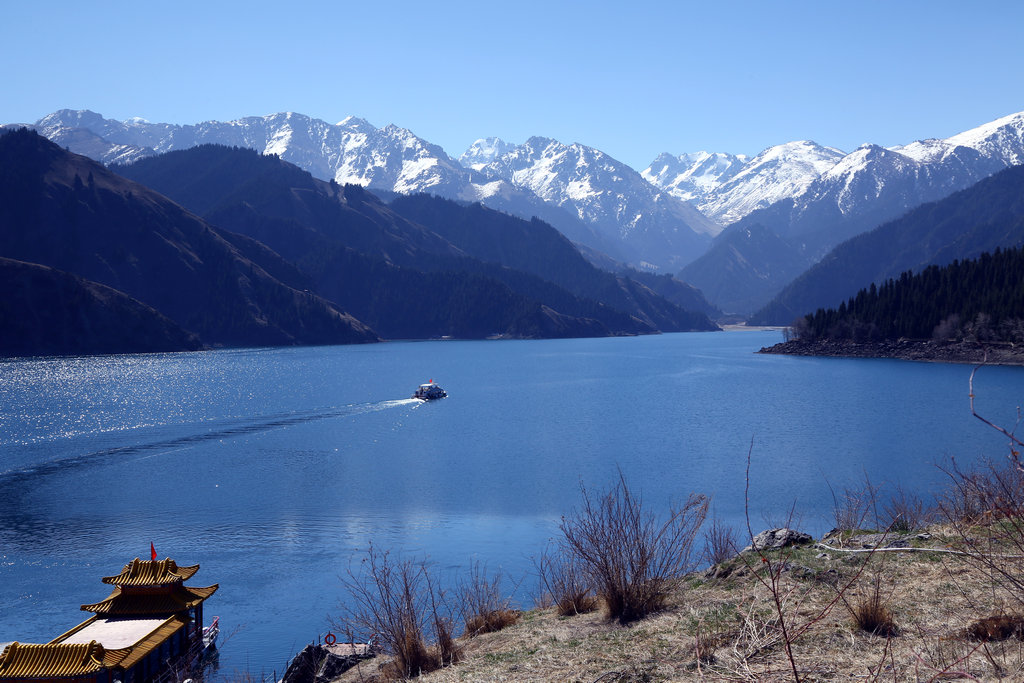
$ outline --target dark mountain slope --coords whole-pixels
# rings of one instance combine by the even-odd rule
[[[623,314],[582,301],[562,289],[532,276],[460,256],[422,254],[414,260],[427,268],[415,268],[393,263],[387,253],[365,254],[293,219],[267,217],[245,202],[211,213],[210,221],[245,232],[272,246],[304,272],[313,290],[351,312],[387,338],[425,338],[443,336],[478,338],[498,334],[512,334],[509,329],[527,329],[515,322],[518,315],[544,301],[569,317],[602,320],[596,328],[590,321],[580,320],[578,337],[609,333],[609,326],[616,331],[651,332],[655,329]],[[491,297],[457,295],[470,286],[492,293]],[[345,193],[362,194],[361,188],[345,187]],[[518,300],[512,306],[510,296]]]
[[[606,325],[587,312],[603,313],[598,310],[587,310],[584,305],[574,306],[572,301],[557,301],[563,307],[557,311],[493,278],[464,271],[425,272],[372,259],[351,249],[336,250],[326,265],[325,273],[338,273],[341,277],[326,275],[317,284],[325,296],[342,303],[357,316],[391,339],[436,337],[481,338],[496,335],[529,338],[607,336],[611,333]],[[637,325],[635,321],[621,320],[623,324]]]
[[[688,310],[675,310],[680,307],[639,281],[600,270],[591,264],[565,236],[553,227],[538,219],[527,221],[475,204],[466,206],[442,198],[422,194],[400,197],[391,202],[391,208],[409,219],[425,226],[476,258],[532,274],[558,285],[579,297],[589,298],[633,315],[664,331],[676,331],[682,329],[714,329],[703,319],[705,315],[699,293],[693,292],[692,300],[696,305]]]
[[[701,290],[689,283],[669,274],[658,274],[639,271],[627,268],[622,272],[631,280],[643,285],[653,292],[678,306],[684,310],[702,313],[713,319],[722,315],[722,310],[707,300]]]
[[[453,329],[478,329],[489,335],[505,331],[483,323],[493,319],[500,297],[490,305],[480,299],[462,297],[446,302],[443,297],[455,293],[448,287],[423,292],[440,272],[452,286],[459,275],[486,289],[498,283],[518,294],[571,317],[597,321],[612,333],[645,333],[658,330],[714,329],[702,314],[689,314],[639,286],[627,292],[613,276],[594,269],[559,232],[539,221],[524,221],[495,211],[424,196],[390,207],[364,188],[326,183],[278,159],[235,148],[204,146],[143,160],[118,171],[172,197],[219,226],[246,234],[270,246],[310,276],[318,292],[372,323],[384,336],[414,336],[463,335]],[[390,310],[388,302],[420,301],[425,306],[445,308],[453,326],[438,328],[423,325],[438,318],[427,312],[409,319],[402,304]],[[562,271],[581,274],[607,289],[607,297],[584,287],[566,288]],[[368,310],[355,293],[365,292],[375,307]],[[374,273],[371,282],[358,281],[356,273]],[[543,276],[552,272],[563,278],[553,283]],[[586,322],[580,334],[593,334],[594,327]],[[411,271],[433,275],[422,282]],[[420,224],[420,211],[428,225]],[[216,197],[208,188],[217,187]],[[466,308],[477,303],[481,309]]]
[[[324,299],[281,283],[242,251],[249,252],[282,273],[296,272],[269,251],[237,236],[226,236],[159,194],[112,173],[87,158],[68,153],[33,132],[17,131],[0,136],[0,256],[47,265],[110,286],[146,303],[211,344],[256,345],[343,343],[375,340],[372,331]]]
[[[699,288],[707,298],[728,313],[747,314],[763,305],[784,286],[809,266],[810,262],[803,251],[760,224],[753,224],[746,227],[731,226],[716,237],[709,251],[681,271],[679,278]]]
[[[436,234],[397,215],[374,195],[357,186],[341,186],[316,179],[307,172],[274,156],[264,156],[252,150],[211,145],[203,145],[140,160],[131,165],[113,167],[115,172],[158,191],[203,217],[212,218],[243,205],[265,220],[287,220],[308,228],[344,245],[401,265],[414,265],[424,252],[457,255],[460,251]]]
[[[931,264],[944,265],[954,260],[972,258],[998,247],[1010,247],[1024,244],[1024,167],[1010,167],[940,201],[918,207],[902,217],[839,245],[823,259],[781,291],[778,296],[751,319],[758,324],[788,324],[795,318],[818,309],[836,305],[871,283],[879,283],[908,270],[919,270]]]
[[[69,355],[182,351],[202,348],[199,339],[153,309],[113,289],[46,266],[0,258],[0,352],[0,356]]]

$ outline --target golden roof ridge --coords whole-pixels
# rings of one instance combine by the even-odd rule
[[[199,604],[214,594],[219,588],[219,583],[206,587],[176,586],[171,592],[154,594],[136,594],[123,592],[120,586],[116,587],[107,598],[95,603],[81,605],[81,610],[98,614],[113,615],[144,614],[164,614],[187,610]]]
[[[130,654],[132,648],[105,649],[101,643],[93,640],[87,643],[59,643],[37,644],[14,642],[6,647],[0,657],[0,678],[20,678],[69,677],[85,675],[116,666]]]
[[[165,585],[188,580],[199,570],[200,565],[184,566],[178,566],[174,560],[170,559],[144,561],[136,558],[124,566],[119,574],[101,578],[102,582],[117,585],[144,586]]]

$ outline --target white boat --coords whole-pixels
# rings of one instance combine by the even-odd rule
[[[412,397],[413,398],[424,400],[433,400],[447,397],[447,392],[432,380],[430,382],[421,384]]]

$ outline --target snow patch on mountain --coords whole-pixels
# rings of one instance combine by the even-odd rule
[[[568,211],[593,227],[601,234],[627,244],[636,253],[646,254],[644,259],[666,268],[693,260],[706,245],[709,237],[720,232],[720,226],[709,220],[688,203],[658,189],[627,165],[598,150],[578,143],[567,144],[545,137],[532,137],[523,144],[511,148],[478,169],[488,179],[500,179],[531,192],[543,200]]]
[[[753,158],[733,177],[699,202],[698,206],[703,212],[725,224],[731,223],[756,210],[802,193],[823,173],[829,170],[844,157],[844,153],[836,148],[822,146],[812,141],[803,140],[786,143],[768,148]]]
[[[697,203],[740,172],[750,159],[745,155],[734,155],[702,151],[675,156],[665,153],[660,155],[640,174],[647,180],[656,186],[685,201],[693,201]]]
[[[704,214],[722,224],[729,224],[756,210],[802,193],[816,179],[844,156],[840,150],[803,140],[770,147],[751,159],[745,156],[703,152],[674,156],[662,153],[643,173],[645,179],[676,197],[691,202]]]
[[[502,155],[480,169],[487,177],[502,178],[528,189],[546,201],[571,210],[588,223],[607,226],[614,223],[623,238],[633,231],[650,229],[648,225],[671,219],[682,223],[684,229],[706,234],[717,234],[720,228],[683,201],[673,198],[650,184],[636,171],[599,150],[576,143],[569,145],[548,138],[534,137]]]

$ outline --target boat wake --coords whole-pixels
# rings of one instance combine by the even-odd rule
[[[44,462],[38,462],[0,472],[0,484],[8,484],[12,481],[25,479],[77,466],[94,465],[107,458],[140,455],[155,455],[211,441],[215,441],[328,419],[344,418],[396,408],[407,407],[414,409],[424,402],[417,399],[410,398],[379,401],[349,405],[225,420],[203,432],[156,440],[61,456]],[[167,428],[186,429],[199,426],[186,424],[164,426]]]

